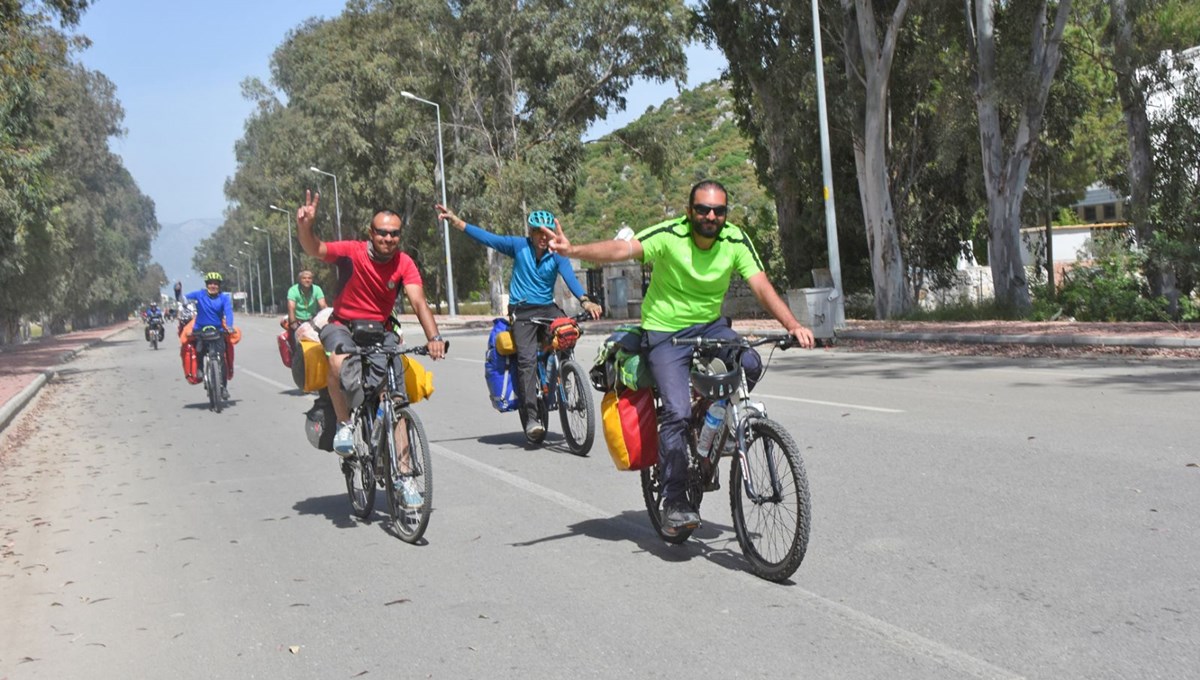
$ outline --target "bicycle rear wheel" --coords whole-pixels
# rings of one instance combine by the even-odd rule
[[[584,380],[584,372],[581,366],[572,359],[562,363],[560,377],[563,398],[558,408],[562,427],[570,452],[580,455],[588,455],[594,442],[596,426],[595,408],[588,381]]]
[[[433,489],[431,459],[429,445],[422,423],[416,413],[407,407],[392,410],[391,405],[386,405],[383,422],[396,423],[406,431],[410,454],[407,471],[403,471],[402,454],[393,427],[388,427],[385,439],[386,444],[386,487],[392,526],[399,538],[410,543],[416,543],[422,539],[431,514]],[[406,495],[405,485],[409,486],[407,496],[419,496],[419,503],[410,502]]]
[[[740,457],[734,456],[730,476],[730,500],[736,536],[753,574],[778,583],[790,577],[800,565],[805,555],[810,533],[811,509],[807,477],[797,444],[789,433],[777,422],[764,418],[751,421],[747,435],[745,465]],[[747,491],[747,478],[755,494],[752,498]]]
[[[360,520],[369,519],[373,509],[376,491],[376,481],[373,456],[366,439],[368,417],[360,412],[354,429],[353,454],[342,461],[342,469],[346,483],[347,491],[352,508],[352,514]],[[365,405],[359,410],[365,410]]]
[[[694,529],[685,529],[670,531],[664,529],[661,519],[662,499],[662,459],[656,465],[640,470],[644,502],[653,528],[662,540],[672,544],[681,544],[690,537]],[[686,498],[695,510],[699,511],[703,495],[703,489],[699,482],[699,474],[695,466],[689,464]]]

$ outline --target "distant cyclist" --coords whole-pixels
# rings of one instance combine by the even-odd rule
[[[229,294],[221,291],[223,276],[218,272],[209,272],[204,277],[205,289],[187,293],[185,297],[195,303],[196,309],[193,328],[193,335],[197,345],[198,373],[202,375],[205,352],[204,343],[197,332],[207,327],[223,328],[227,333],[233,331],[234,327],[233,305]],[[227,339],[222,350],[225,357],[227,374],[233,359],[231,344]],[[223,388],[222,399],[229,399],[228,390]]]
[[[152,333],[159,335],[158,340],[161,341],[164,330],[164,316],[156,301],[151,301],[148,306],[143,315],[143,320],[146,325],[145,329],[145,338],[149,343]]]
[[[726,188],[714,180],[703,180],[692,187],[686,214],[643,229],[629,238],[573,246],[559,228],[548,246],[555,252],[597,263],[635,260],[655,266],[641,309],[641,325],[644,330],[642,348],[663,404],[659,418],[659,450],[665,466],[661,525],[669,531],[700,526],[700,516],[685,498],[688,448],[686,434],[691,411],[690,368],[692,347],[671,345],[672,338],[738,338],[720,311],[733,271],[743,278],[762,307],[772,315],[803,348],[815,345],[812,332],[798,321],[775,290],[748,235],[734,224],[726,222],[728,207]],[[756,351],[742,354],[742,362],[751,389],[764,369]]]
[[[300,323],[312,319],[321,309],[325,309],[327,305],[324,293],[320,286],[314,283],[314,274],[309,270],[302,270],[298,276],[298,282],[289,289],[287,294],[288,308],[288,330],[290,335],[295,333],[295,329]]]
[[[475,225],[468,224],[445,206],[434,204],[440,219],[447,219],[451,225],[473,239],[513,259],[513,269],[509,284],[510,305],[508,310],[513,318],[512,334],[517,353],[518,388],[525,417],[525,434],[530,441],[539,442],[546,432],[538,417],[536,400],[524,396],[536,394],[538,383],[536,368],[539,326],[529,320],[533,318],[560,317],[566,315],[554,301],[554,285],[560,276],[592,318],[599,318],[602,312],[601,306],[589,300],[566,257],[549,252],[547,245],[558,222],[552,213],[542,210],[531,212],[526,220],[528,232],[525,236],[508,236],[495,234]]]

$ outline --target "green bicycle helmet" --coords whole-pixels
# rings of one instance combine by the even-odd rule
[[[537,210],[530,213],[527,219],[528,229],[539,229],[541,228],[554,229],[554,225],[555,217],[553,213],[543,210]]]
[[[209,272],[204,275],[204,280],[206,284],[210,282],[215,281],[219,283],[223,282],[223,277],[221,273],[217,272]]]

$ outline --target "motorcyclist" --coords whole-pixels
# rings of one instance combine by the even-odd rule
[[[163,318],[163,314],[156,301],[151,301],[143,314],[143,319],[146,325],[145,330],[145,338],[147,342],[151,341],[151,332],[157,332],[158,336],[158,341],[162,342],[165,332]]]

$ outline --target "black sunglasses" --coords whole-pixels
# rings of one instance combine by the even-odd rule
[[[402,230],[398,229],[385,230],[372,227],[373,234],[385,238],[394,238],[398,239]]]
[[[712,211],[716,217],[722,217],[726,215],[727,211],[727,205],[716,205],[694,204],[692,207],[694,213],[698,216],[702,217],[706,216]]]

